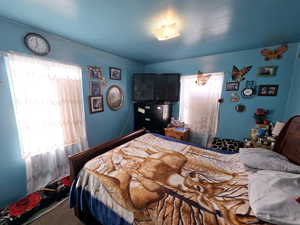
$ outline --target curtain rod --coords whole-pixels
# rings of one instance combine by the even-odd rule
[[[71,65],[75,66],[82,67],[82,65],[71,62],[65,61],[66,60],[61,60],[50,58],[46,56],[38,56],[26,53],[13,51],[1,51],[0,49],[0,56],[7,56],[9,54],[13,54],[23,56],[34,58],[42,60],[45,60],[54,62],[58,63]]]

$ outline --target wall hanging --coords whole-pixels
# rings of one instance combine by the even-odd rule
[[[227,82],[226,85],[225,90],[228,91],[238,91],[239,89],[239,84],[241,83],[237,82]]]
[[[235,110],[238,112],[244,112],[246,108],[245,105],[240,104],[235,106]]]
[[[110,67],[109,69],[110,79],[113,80],[121,80],[121,69],[113,67]]]
[[[272,60],[274,59],[278,59],[282,58],[283,54],[288,50],[288,45],[283,45],[279,47],[274,50],[266,49],[261,50],[261,55],[264,56],[266,61]]]
[[[49,54],[51,50],[51,47],[47,39],[40,35],[41,34],[33,33],[28,33],[24,38],[24,42],[26,47],[32,52],[37,55],[41,56],[45,56]]]
[[[245,98],[249,98],[253,97],[256,93],[256,88],[255,81],[246,81],[246,86],[241,92],[242,97]]]
[[[102,92],[101,91],[101,82],[90,81],[90,95],[93,96],[100,96]]]
[[[120,109],[122,107],[124,99],[123,91],[122,90],[119,86],[115,85],[113,85],[108,89],[107,94],[107,103],[110,109],[115,111]]]
[[[89,96],[90,113],[92,113],[103,112],[104,110],[103,100],[103,96]]]
[[[257,76],[264,77],[268,77],[275,76],[277,71],[278,66],[266,66],[264,67],[259,67],[258,69]]]
[[[258,96],[277,96],[279,85],[260,85],[259,87]]]
[[[103,80],[104,78],[102,71],[102,67],[92,66],[88,66],[89,74],[89,78],[92,80]]]
[[[222,104],[223,102],[224,104],[224,100],[225,99],[222,98],[218,99],[218,103]]]
[[[231,93],[230,97],[230,101],[234,103],[237,102],[241,101],[240,100],[240,97],[238,93],[234,92],[236,93]]]
[[[197,76],[196,84],[201,85],[205,85],[207,83],[211,76],[211,74],[204,75],[206,74],[202,73],[204,72],[198,71]]]
[[[269,114],[269,110],[264,109],[260,108],[257,108],[255,113],[254,114],[254,119],[256,120],[256,124],[264,124],[264,121],[268,120],[267,119],[267,115]]]
[[[241,81],[245,79],[245,75],[251,70],[252,66],[248,66],[243,68],[244,69],[239,70],[234,64],[232,71],[232,80],[240,82]]]

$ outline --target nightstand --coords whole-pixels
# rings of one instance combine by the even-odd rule
[[[164,129],[165,131],[165,136],[171,137],[176,139],[181,140],[187,141],[189,140],[189,136],[190,130],[187,128],[166,128]]]

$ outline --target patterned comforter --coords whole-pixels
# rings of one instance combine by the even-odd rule
[[[146,134],[93,159],[86,164],[73,184],[71,194],[71,206],[78,205],[83,211],[86,206],[101,223],[107,225],[121,225],[125,224],[146,225],[229,225],[256,224],[265,224],[254,216],[248,202],[247,174],[239,159],[239,154],[223,154],[181,143],[166,140],[151,134]]]

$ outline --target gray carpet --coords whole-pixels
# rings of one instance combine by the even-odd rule
[[[65,200],[64,202],[56,207],[52,210],[31,223],[29,224],[32,225],[84,225],[84,223],[83,223],[75,217],[73,209],[70,209],[68,200]]]

